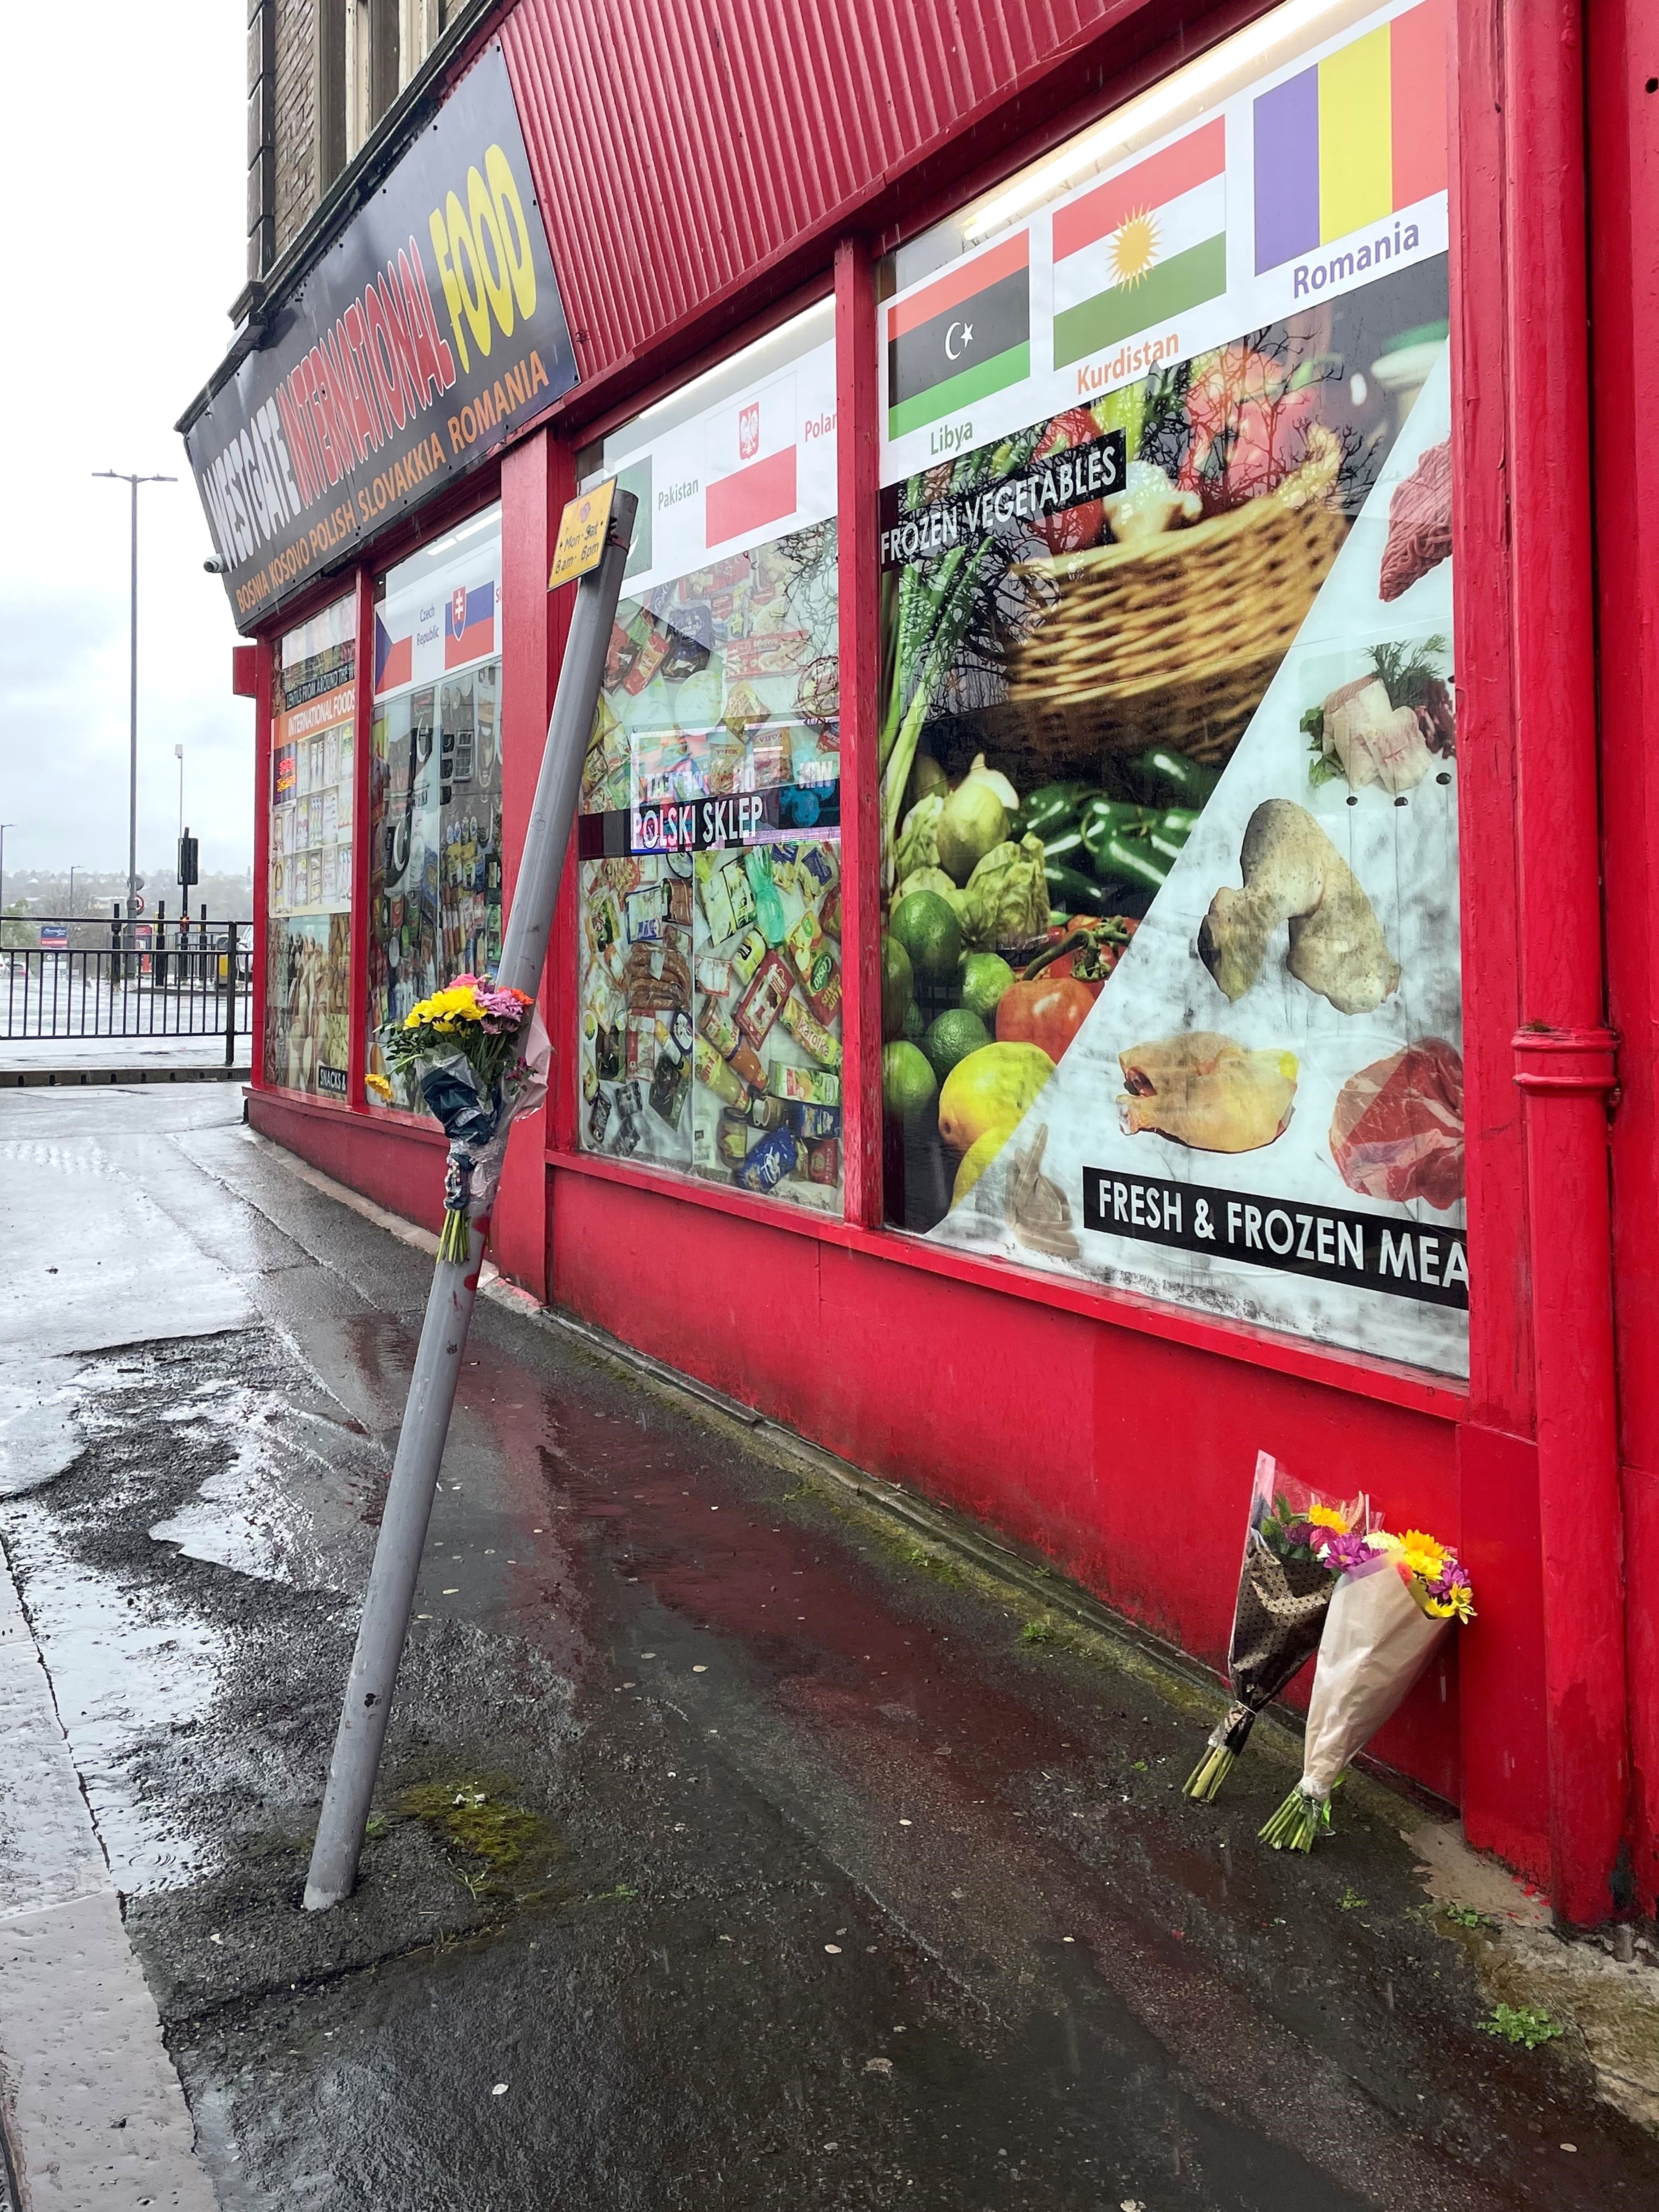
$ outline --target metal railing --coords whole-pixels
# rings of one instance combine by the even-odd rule
[[[42,942],[0,945],[0,1040],[223,1036],[225,1065],[234,1065],[236,1038],[252,1034],[252,927],[249,922],[170,921],[137,924],[32,916],[6,923],[11,938],[24,926]]]

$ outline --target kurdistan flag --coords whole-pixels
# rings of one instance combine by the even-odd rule
[[[1058,209],[1053,217],[1054,367],[1058,368],[1121,343],[1124,339],[1185,313],[1226,291],[1225,120],[1219,117]]]

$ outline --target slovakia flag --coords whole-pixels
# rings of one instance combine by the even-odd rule
[[[799,416],[793,375],[784,377],[753,396],[710,415],[707,434],[706,545],[711,550],[735,538],[754,535],[795,514],[799,503],[797,474]]]
[[[394,640],[377,613],[375,619],[374,691],[377,696],[407,684],[412,681],[412,634]]]
[[[495,652],[495,586],[493,580],[471,589],[459,586],[453,593],[446,614],[444,633],[444,667],[449,670]]]

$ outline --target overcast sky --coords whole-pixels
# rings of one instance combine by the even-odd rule
[[[244,278],[245,9],[225,0],[169,0],[161,8],[90,0],[70,18],[53,8],[8,11],[6,67],[0,94],[0,187],[8,212],[0,380],[4,526],[0,532],[0,820],[7,821],[5,871],[83,866],[125,871],[128,844],[129,500],[127,486],[91,480],[95,469],[169,472],[179,482],[143,488],[140,496],[138,848],[153,897],[169,890],[178,821],[177,741],[185,745],[185,816],[201,839],[204,870],[243,870],[252,862],[252,703],[230,696],[232,624],[222,582],[202,570],[213,549],[174,422],[229,343],[228,310]]]

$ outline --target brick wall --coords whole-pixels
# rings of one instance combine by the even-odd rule
[[[264,0],[276,11],[276,48],[274,125],[275,252],[280,255],[316,206],[319,198],[317,137],[318,59],[318,0]]]
[[[271,125],[275,100],[275,24],[271,0],[246,0],[246,208],[247,275],[256,278],[274,259],[275,222]]]

